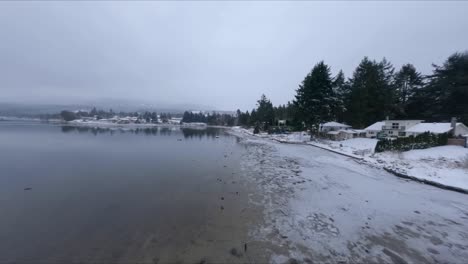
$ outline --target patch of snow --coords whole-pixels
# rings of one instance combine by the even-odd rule
[[[468,157],[468,149],[460,146],[440,146],[427,149],[414,150],[403,152],[385,152],[376,154],[370,159],[366,161],[373,162],[377,161],[382,166],[387,167],[405,174],[411,176],[432,181],[450,186],[462,188],[468,190],[468,169],[464,167],[464,162]]]
[[[341,141],[321,140],[317,142],[310,142],[309,144],[331,149],[331,150],[341,152],[345,154],[362,156],[369,155],[374,153],[375,147],[378,141],[377,139],[365,138],[355,138],[346,140]]]

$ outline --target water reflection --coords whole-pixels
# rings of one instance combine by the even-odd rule
[[[197,138],[202,139],[203,137],[214,138],[218,137],[223,129],[209,127],[203,128],[191,128],[169,127],[158,127],[136,128],[124,128],[120,127],[116,128],[91,127],[81,126],[61,126],[61,131],[64,133],[90,133],[96,136],[102,134],[108,134],[113,135],[117,133],[121,134],[128,133],[137,135],[140,134],[148,136],[170,136],[174,134],[182,133],[185,139],[189,139]]]

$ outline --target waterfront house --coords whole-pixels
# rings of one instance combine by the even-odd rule
[[[321,124],[320,123],[319,132],[326,133],[332,131],[346,130],[351,128],[351,126],[344,124],[343,124],[336,122],[332,121],[334,122],[329,122]]]

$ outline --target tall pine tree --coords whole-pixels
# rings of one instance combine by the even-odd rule
[[[273,125],[275,117],[275,113],[274,110],[273,105],[269,99],[263,94],[262,94],[261,98],[257,102],[257,108],[256,115],[257,121],[263,124],[263,128],[267,130],[268,126]]]
[[[353,76],[350,81],[351,87],[351,94],[348,109],[350,118],[348,121],[355,127],[364,127],[374,122],[382,120],[391,114],[394,90],[393,79],[393,66],[385,59],[380,62],[372,61],[365,57],[354,71]]]
[[[449,121],[451,117],[456,117],[463,123],[468,123],[468,51],[463,53],[456,53],[452,55],[446,60],[442,66],[434,65],[433,74],[428,77],[429,81],[427,85],[423,88],[418,90],[413,97],[409,99],[407,110],[409,116],[413,117],[422,118],[428,121]]]
[[[401,68],[395,75],[395,91],[396,115],[401,118],[405,118],[406,114],[405,110],[406,110],[409,99],[414,96],[417,90],[423,86],[423,78],[421,74],[417,72],[415,67],[411,64],[404,64]]]
[[[309,74],[305,78],[302,83],[296,91],[297,93],[295,97],[294,104],[296,108],[297,119],[304,122],[305,126],[313,131],[318,131],[320,123],[334,119],[334,109],[337,99],[334,94],[332,80],[329,67],[322,61],[315,65]]]

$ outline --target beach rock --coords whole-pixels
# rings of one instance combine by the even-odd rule
[[[236,248],[232,248],[230,251],[230,254],[237,257],[241,257],[242,255],[243,254],[239,252]]]

